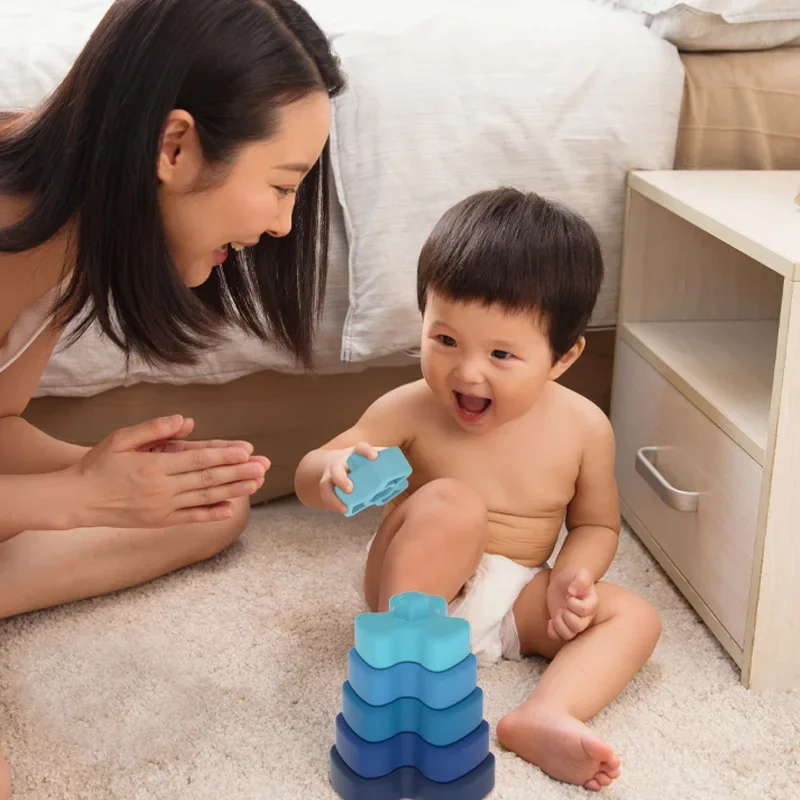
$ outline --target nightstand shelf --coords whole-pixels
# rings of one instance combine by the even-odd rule
[[[621,323],[621,338],[662,374],[747,452],[762,465],[768,436],[769,417],[778,329],[778,321],[698,321]]]

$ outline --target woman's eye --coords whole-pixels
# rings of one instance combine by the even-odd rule
[[[274,187],[279,194],[283,197],[285,197],[296,193],[296,189],[292,188],[278,187]]]
[[[500,350],[493,350],[492,353],[492,357],[499,360],[507,360],[512,359],[514,355],[506,351]]]
[[[455,339],[447,335],[441,335],[437,337],[441,344],[447,347],[455,347],[456,343]]]

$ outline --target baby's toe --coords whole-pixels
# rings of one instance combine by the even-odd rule
[[[602,762],[601,766],[603,771],[608,773],[609,772],[615,770],[619,771],[621,767],[621,759],[616,753],[612,753],[610,757]]]

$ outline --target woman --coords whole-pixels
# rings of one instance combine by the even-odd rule
[[[330,99],[344,83],[326,38],[305,11],[292,0],[116,0],[59,87],[38,110],[0,118],[0,618],[129,587],[211,556],[235,540],[246,525],[250,495],[260,487],[270,463],[245,442],[185,442],[194,423],[179,416],[150,421],[112,433],[92,450],[56,441],[20,419],[43,369],[67,323],[78,336],[94,319],[123,350],[153,362],[190,363],[232,324],[285,347],[303,363],[309,364],[314,321],[321,307],[326,265]],[[7,769],[0,755],[0,800],[9,796]]]

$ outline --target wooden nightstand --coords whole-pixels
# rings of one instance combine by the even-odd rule
[[[617,475],[624,517],[741,668],[742,683],[754,689],[800,687],[800,209],[794,202],[800,188],[800,172],[670,172],[630,173],[611,415],[617,438]]]

